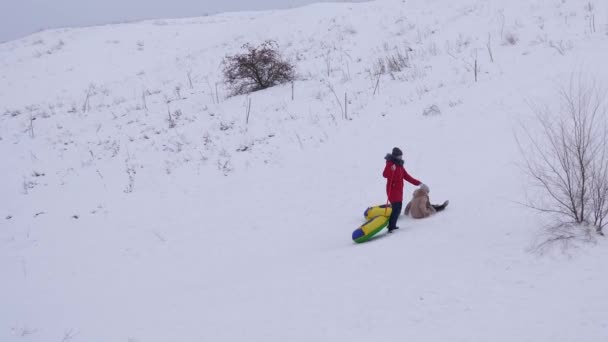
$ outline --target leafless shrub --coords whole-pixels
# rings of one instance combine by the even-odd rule
[[[377,94],[375,93],[378,92],[378,94],[380,90],[379,85],[380,87],[380,82],[381,74],[377,74],[375,77],[376,79],[373,92],[373,95]]]
[[[515,33],[511,32],[508,32],[504,34],[503,41],[503,45],[516,45],[519,40],[519,39]]]
[[[75,337],[78,333],[73,330],[74,329],[70,329],[66,331],[65,330],[64,335],[62,341],[62,342],[66,342],[69,341]],[[79,217],[75,215],[73,217],[77,219]]]
[[[441,111],[437,105],[434,104],[424,109],[422,115],[425,116],[433,116],[440,115],[441,113]]]
[[[535,19],[537,23],[538,27],[540,30],[544,30],[545,26],[545,18],[541,16],[537,16]]]
[[[219,99],[217,95],[217,82],[216,85],[216,92],[214,97],[214,94],[213,89],[210,82],[208,78],[206,78],[206,82],[208,86],[209,90],[209,94],[212,100],[212,103],[217,104],[215,103],[219,103]]]
[[[488,34],[488,40],[486,45],[487,51],[488,51],[491,62],[493,63],[494,61],[491,45],[491,34]]]
[[[577,225],[570,223],[564,223],[557,221],[553,221],[553,223],[548,224],[545,230],[541,231],[533,242],[529,249],[532,252],[541,255],[543,255],[556,249],[564,254],[568,254],[572,250],[588,244],[596,242],[596,235],[593,228],[588,225]]]
[[[407,54],[407,52],[403,53],[398,49],[394,54],[386,57],[386,62],[387,68],[389,72],[400,72],[405,68],[409,67],[409,57]]]
[[[412,82],[425,78],[428,75],[423,67],[415,66],[413,66],[404,72],[397,75],[396,79],[401,80],[399,81]]]
[[[251,110],[251,98],[248,98],[246,109],[246,124],[248,124]]]
[[[29,328],[24,326],[25,327],[14,327],[11,329],[14,335],[17,336],[22,337],[26,337],[35,333],[39,331],[38,330]]]
[[[324,59],[326,69],[326,73],[328,77],[331,75],[332,65],[332,63],[331,65],[332,59],[331,50],[328,49],[325,54]]]
[[[588,12],[586,16],[587,21],[588,19],[590,33],[595,33],[596,31],[595,18],[595,7],[593,3],[592,2],[588,2],[584,7],[585,11]]]
[[[464,36],[463,34],[459,34],[458,38],[453,42],[448,40],[445,44],[445,49],[447,54],[455,58],[457,58],[453,56],[454,53],[459,54],[464,51],[468,51],[472,43],[472,38],[469,36]]]
[[[497,14],[497,19],[499,23],[500,36],[501,40],[504,40],[504,30],[506,19],[505,15],[504,14],[504,10],[501,9]]]
[[[127,174],[128,180],[128,182],[126,186],[125,185],[124,193],[132,193],[134,189],[135,177],[136,172],[135,167],[131,161],[131,157],[129,153],[127,153],[127,156],[125,160],[125,170]]]
[[[420,85],[416,86],[416,93],[419,99],[420,99],[429,92],[429,89],[427,85],[421,84],[423,85]]]
[[[4,114],[3,115],[5,116],[16,117],[20,115],[21,113],[21,111],[19,110],[5,110]]]
[[[380,57],[374,63],[372,70],[373,75],[377,76],[378,75],[386,74],[387,72],[386,64],[384,58]]]
[[[189,87],[191,89],[193,89],[192,72],[192,70],[188,70],[186,74],[187,76]]]
[[[549,40],[549,46],[555,49],[561,55],[565,55],[566,51],[572,49],[572,42],[564,42],[563,40],[555,41],[551,40],[550,42]]]
[[[434,42],[430,42],[427,47],[427,51],[430,56],[436,56],[439,54],[439,50],[436,43]]]
[[[95,95],[96,95],[96,87],[94,84],[90,84],[88,88],[86,89],[85,94],[85,99],[82,106],[82,112],[85,113],[89,111],[90,109],[90,98]]]
[[[47,55],[51,55],[56,52],[60,51],[65,45],[65,44],[62,39],[57,42],[48,49],[45,51],[38,51],[34,53],[34,57],[39,58],[46,54]],[[44,43],[44,42],[39,43],[41,44],[34,44],[36,45],[40,45]]]
[[[36,117],[30,112],[29,122],[29,126],[28,131],[31,139],[32,137],[32,140],[35,136],[34,129],[34,122],[36,119]]]
[[[147,91],[142,91],[142,108],[146,110],[146,111],[148,110],[146,97],[147,95]]]
[[[282,58],[279,52],[277,43],[273,41],[267,41],[256,47],[246,44],[242,47],[247,50],[245,53],[225,57],[223,64],[223,72],[225,81],[231,90],[233,95],[240,95],[264,89],[280,84],[289,82],[295,79],[295,75],[294,66],[290,63]]]
[[[24,175],[23,180],[22,186],[23,194],[25,195],[29,194],[29,190],[34,189],[38,184],[37,182],[27,179]]]
[[[540,201],[529,200],[526,205],[542,213],[550,214],[556,221],[547,227],[553,241],[561,241],[565,239],[573,239],[589,227],[593,227],[598,234],[603,235],[603,229],[608,223],[608,110],[604,102],[606,92],[602,91],[596,84],[585,80],[579,74],[578,78],[572,77],[569,87],[560,91],[560,101],[558,110],[552,110],[547,106],[534,108],[539,130],[535,133],[527,126],[522,127],[524,140],[517,139],[525,164],[524,168],[544,198]]]
[[[169,128],[175,128],[177,124],[177,122],[182,115],[182,111],[179,109],[176,110],[172,112],[169,109],[168,112],[168,119],[167,119],[169,126]]]
[[[219,154],[219,158],[217,161],[217,165],[218,171],[220,171],[226,176],[228,176],[230,172],[232,172],[234,169],[231,162],[231,157],[229,153],[224,149],[222,149]]]
[[[474,51],[474,56],[472,53],[472,57],[474,60],[473,67],[474,79],[476,83],[478,80],[479,69],[478,60],[478,52],[476,48]]]
[[[238,152],[245,152],[251,149],[252,147],[252,145],[243,145],[239,146],[236,150]]]
[[[234,126],[234,122],[220,122],[220,131],[226,131],[232,129]]]
[[[448,103],[449,107],[452,108],[456,107],[457,106],[462,104],[463,103],[461,99],[456,99],[458,100],[450,100]]]
[[[357,31],[352,24],[348,24],[343,27],[343,31],[342,32],[349,35],[354,35],[358,32]]]
[[[341,117],[344,119],[348,119],[347,106],[347,95],[345,92],[344,107],[342,104],[331,82],[327,81],[327,85],[330,90],[334,96],[339,106],[341,113]]]
[[[202,137],[203,145],[206,148],[208,148],[213,145],[213,141],[209,133],[207,132],[205,132]]]
[[[406,48],[402,49],[398,47],[396,47],[386,55],[377,59],[373,66],[372,71],[374,75],[379,75],[383,74],[400,72],[410,67],[410,58],[409,53],[411,50],[410,48]]]

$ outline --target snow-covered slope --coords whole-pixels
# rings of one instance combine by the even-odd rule
[[[0,341],[426,341],[603,341],[608,337],[605,240],[571,252],[572,258],[538,256],[528,251],[543,221],[520,204],[528,182],[518,166],[519,154],[512,131],[531,116],[529,102],[555,103],[557,87],[566,84],[574,71],[593,75],[600,81],[608,76],[608,7],[604,2],[556,1],[389,1],[354,4],[318,4],[291,10],[227,14],[199,18],[48,31],[0,45],[0,188]],[[365,207],[385,202],[382,157],[395,145],[404,149],[407,171],[430,186],[433,202],[452,201],[445,213],[421,221],[401,217],[397,234],[354,246],[350,233],[361,224]],[[299,80],[292,84],[229,99],[221,81],[221,60],[248,42],[255,44],[273,38],[297,68]],[[377,61],[399,53],[409,56],[409,66],[401,71],[374,77]],[[473,80],[475,59],[479,67],[478,81]],[[246,106],[251,99],[251,114],[246,123]],[[344,119],[344,95],[349,105]]]

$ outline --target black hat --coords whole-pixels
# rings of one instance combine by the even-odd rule
[[[392,151],[392,156],[396,157],[401,156],[403,155],[402,151],[397,147],[394,147]]]

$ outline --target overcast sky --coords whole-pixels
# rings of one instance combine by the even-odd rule
[[[249,10],[256,10],[293,7],[315,2],[323,2],[329,0],[0,0],[0,42],[16,39],[43,29],[62,27],[84,26],[156,18],[166,18],[189,17],[228,11]],[[346,2],[343,0],[332,0],[336,2]],[[351,2],[359,2],[363,0],[355,0]]]

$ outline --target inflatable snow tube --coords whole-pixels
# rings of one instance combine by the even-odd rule
[[[352,235],[353,242],[359,243],[367,241],[388,225],[389,217],[383,216],[377,216],[372,218],[365,223],[360,227],[355,230]]]
[[[391,213],[392,213],[392,209],[390,205],[382,204],[383,205],[379,205],[367,208],[364,213],[365,220],[369,220],[377,216],[381,216],[390,217]]]

